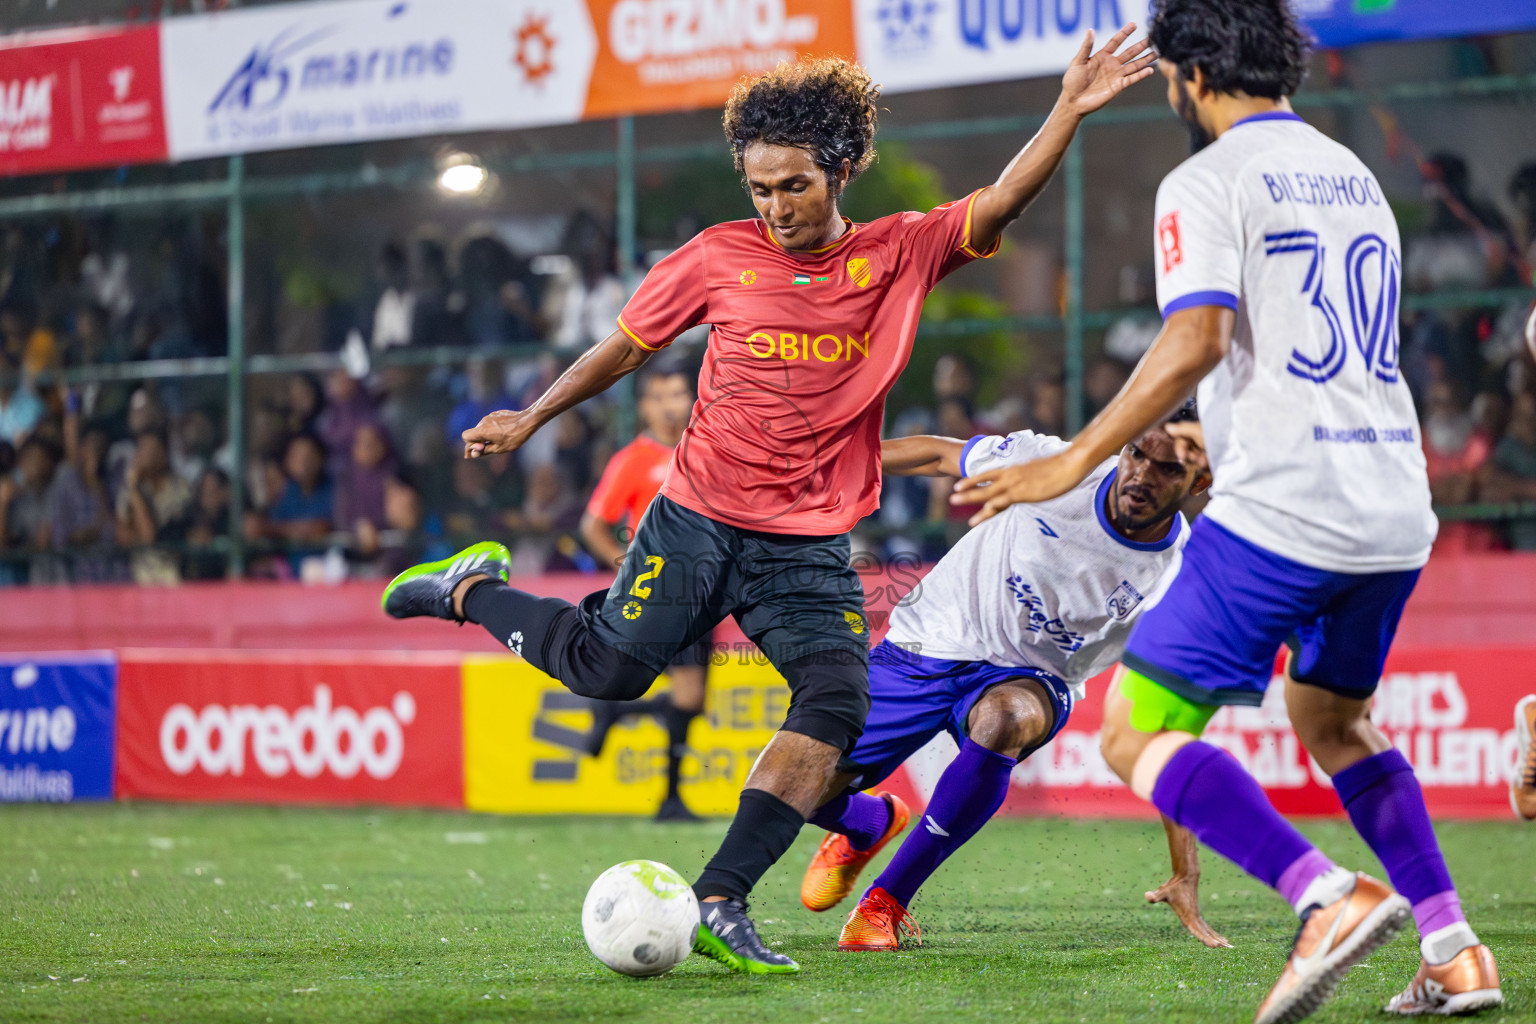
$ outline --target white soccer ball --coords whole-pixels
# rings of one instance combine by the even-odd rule
[[[582,915],[584,937],[592,953],[611,970],[630,976],[650,976],[665,973],[690,954],[699,922],[699,905],[690,885],[676,871],[661,863],[648,860],[631,860],[616,865],[601,874],[592,885],[585,899]]]

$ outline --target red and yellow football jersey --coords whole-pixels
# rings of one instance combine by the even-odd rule
[[[617,451],[609,461],[588,503],[587,512],[612,526],[625,521],[631,530],[636,527],[641,516],[659,491],[665,478],[674,450],[643,434]]]
[[[623,311],[618,324],[642,349],[659,350],[688,328],[706,322],[712,328],[691,418],[661,489],[670,499],[711,518],[740,528],[795,535],[827,535],[845,532],[877,507],[881,480],[879,442],[886,396],[909,359],[924,299],[941,278],[966,263],[997,251],[978,252],[970,245],[973,195],[924,213],[903,213],[848,227],[836,241],[822,249],[797,254],[783,249],[760,219],[724,223],[705,230],[653,267]]]

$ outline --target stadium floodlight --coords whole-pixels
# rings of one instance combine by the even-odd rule
[[[475,158],[466,154],[455,154],[447,160],[440,172],[437,182],[439,188],[444,192],[455,195],[474,195],[480,193],[485,187],[489,178],[486,168]]]

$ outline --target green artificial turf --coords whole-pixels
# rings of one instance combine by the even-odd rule
[[[967,1021],[1247,1021],[1283,963],[1295,921],[1280,899],[1207,854],[1204,881],[1206,916],[1237,948],[1209,951],[1185,936],[1168,909],[1144,905],[1141,894],[1166,876],[1165,847],[1156,823],[995,821],[943,869],[912,907],[925,932],[925,947],[896,954],[839,954],[834,941],[848,906],[817,916],[798,905],[798,881],[817,837],[812,828],[762,883],[752,906],[762,933],[804,967],[794,977],[737,977],[696,956],[660,979],[632,980],[608,972],[585,950],[579,908],[589,881],[613,862],[638,857],[663,860],[691,878],[720,841],[724,822],[674,827],[614,818],[514,818],[422,811],[241,808],[119,804],[69,807],[0,807],[0,1021],[666,1021],[814,1022]],[[1470,919],[1500,960],[1508,1005],[1483,1020],[1536,1020],[1536,828],[1510,823],[1444,824],[1440,831]],[[1354,972],[1315,1021],[1385,1020],[1376,1011],[1413,973],[1419,957],[1411,930]],[[1336,860],[1379,873],[1379,867],[1344,824],[1304,826]]]

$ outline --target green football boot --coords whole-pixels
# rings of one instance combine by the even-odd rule
[[[464,549],[448,559],[413,566],[395,577],[384,590],[381,600],[382,609],[392,617],[398,619],[422,616],[430,616],[461,623],[462,618],[454,613],[452,596],[459,583],[470,576],[483,575],[506,582],[510,571],[510,553],[504,545],[496,542],[481,542]]]
[[[701,920],[692,951],[717,961],[737,973],[756,974],[786,974],[799,972],[800,966],[789,957],[769,950],[760,939],[748,915],[746,902],[736,897],[720,901],[700,903]]]

